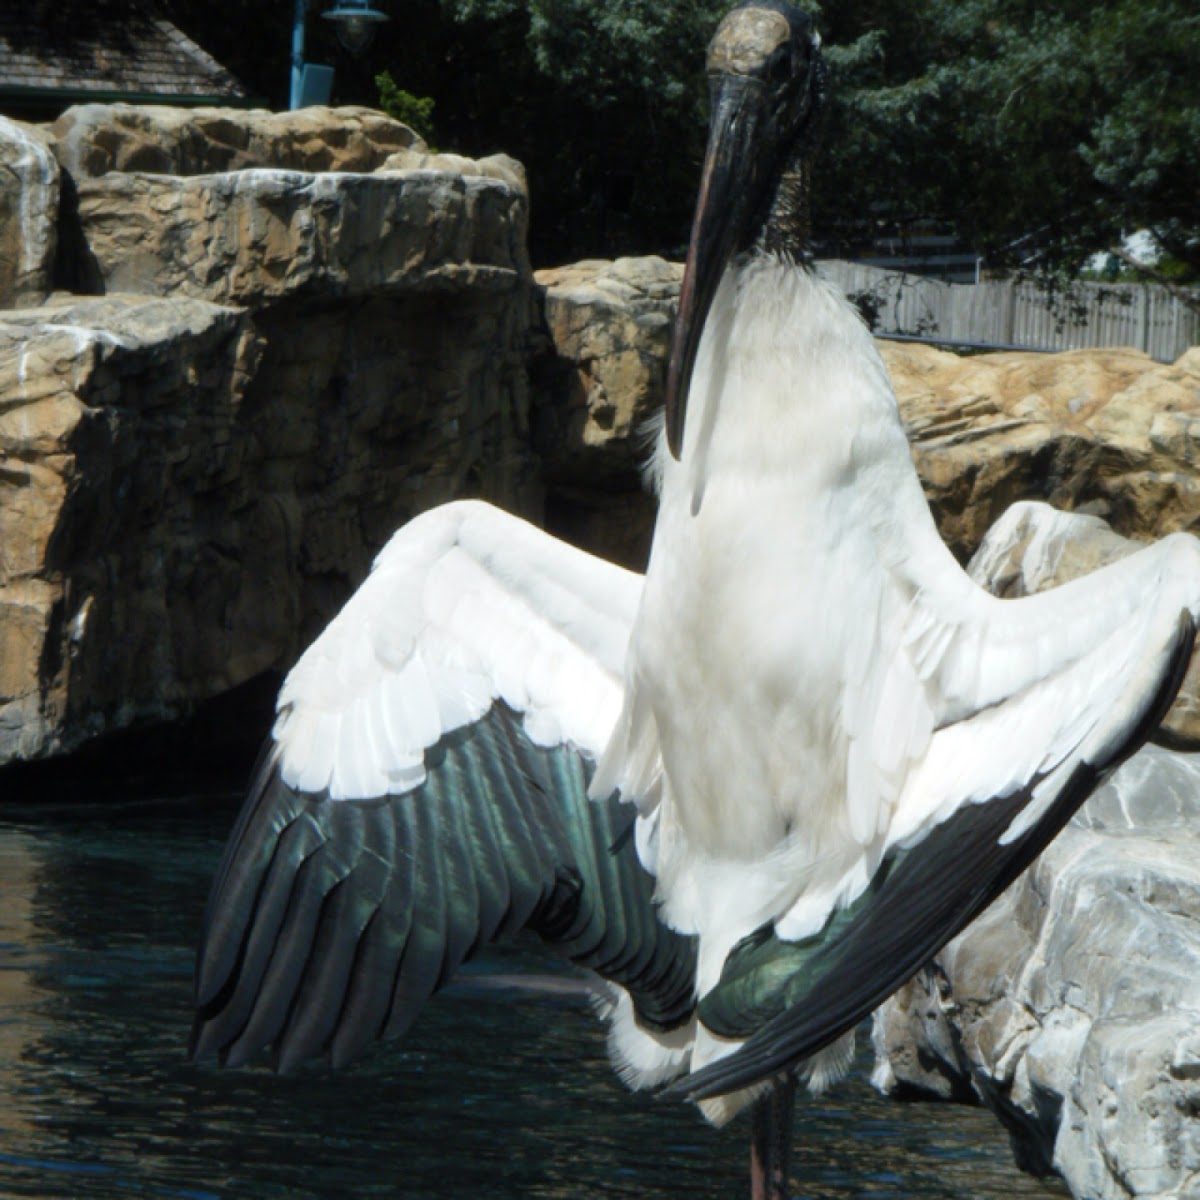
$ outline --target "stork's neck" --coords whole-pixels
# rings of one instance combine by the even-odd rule
[[[810,210],[809,161],[807,153],[797,152],[781,174],[770,200],[763,224],[755,241],[755,249],[798,263],[810,263]]]
[[[780,486],[792,489],[802,475],[813,489],[825,487],[870,455],[877,434],[894,443],[888,452],[910,473],[911,461],[888,378],[865,324],[840,293],[787,254],[754,253],[735,259],[725,273],[707,318],[689,394],[689,412],[681,462],[664,462],[663,507],[678,503],[684,512],[698,512],[710,484],[741,489]]]

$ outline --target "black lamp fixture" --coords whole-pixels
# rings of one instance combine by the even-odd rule
[[[370,0],[335,0],[335,6],[324,12],[322,18],[335,22],[338,39],[348,52],[356,55],[364,52],[373,39],[378,25],[388,20],[388,15],[373,7]]]
[[[332,89],[333,71],[331,67],[308,63],[304,59],[304,29],[310,0],[294,0],[289,108],[294,110],[309,104],[327,104]],[[320,15],[335,23],[338,39],[349,52],[356,55],[362,53],[370,43],[379,24],[389,19],[387,14],[373,7],[370,0],[332,0],[332,6]]]

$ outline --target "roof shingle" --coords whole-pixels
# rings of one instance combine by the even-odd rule
[[[96,93],[96,98],[149,100],[235,103],[246,100],[246,90],[235,77],[169,21],[157,15],[124,9],[119,19],[97,12],[97,6],[73,0],[21,0],[0,4],[0,97],[45,97],[60,91],[75,102],[84,93]]]

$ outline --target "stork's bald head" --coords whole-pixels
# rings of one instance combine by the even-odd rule
[[[709,45],[707,63],[708,73],[738,74],[749,77],[780,79],[787,75],[803,75],[808,53],[820,44],[808,15],[790,5],[762,0],[749,0],[724,16]]]

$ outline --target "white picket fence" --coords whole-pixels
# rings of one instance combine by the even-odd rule
[[[949,283],[847,261],[827,260],[818,263],[819,271],[852,297],[866,297],[875,314],[875,332],[905,334],[940,340],[1040,349],[1129,346],[1144,350],[1154,358],[1172,362],[1193,345],[1200,344],[1200,314],[1160,285],[1077,283],[1053,296],[1033,283],[1008,280],[963,284]]]

